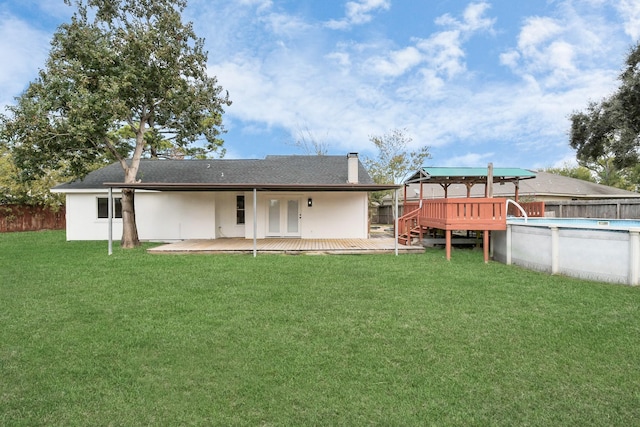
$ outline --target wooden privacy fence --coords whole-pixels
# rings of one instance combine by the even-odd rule
[[[571,218],[593,218],[616,219],[640,219],[640,199],[609,199],[605,200],[588,200],[546,201],[544,209],[546,217]]]
[[[39,206],[19,205],[0,205],[0,232],[33,231],[43,230],[64,229],[66,225],[65,208],[61,207],[58,211],[53,211],[51,208]]]

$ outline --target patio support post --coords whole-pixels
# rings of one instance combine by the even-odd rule
[[[394,240],[395,256],[398,256],[398,229],[399,225],[398,208],[398,201],[397,190],[398,189],[394,190],[395,208],[394,229]]]
[[[257,190],[255,187],[253,190],[253,257],[257,257]]]
[[[113,219],[113,192],[112,187],[109,187],[108,192],[108,255],[112,255],[112,243],[113,237],[112,239]]]

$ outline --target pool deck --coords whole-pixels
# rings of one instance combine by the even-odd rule
[[[257,253],[262,254],[370,254],[395,253],[395,240],[391,237],[373,237],[368,239],[291,239],[281,238],[259,239],[256,242]],[[201,240],[188,240],[166,244],[149,249],[148,253],[161,254],[189,254],[194,253],[207,254],[230,253],[253,253],[254,243],[252,239],[236,238]],[[424,253],[424,246],[408,246],[398,244],[398,253]]]

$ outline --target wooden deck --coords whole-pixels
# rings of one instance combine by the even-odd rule
[[[366,239],[285,239],[281,238],[257,239],[257,252],[262,254],[266,253],[275,254],[362,254],[395,253],[395,243],[393,238],[381,237]],[[226,239],[202,240],[188,240],[166,244],[149,249],[148,253],[178,254],[197,253],[211,254],[222,253],[253,253],[253,240],[238,238],[224,238]],[[398,253],[420,253],[425,251],[423,246],[407,246],[398,244]]]

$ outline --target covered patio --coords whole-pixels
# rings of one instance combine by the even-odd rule
[[[375,237],[368,239],[295,239],[279,238],[257,239],[255,243],[255,251],[259,254],[371,254],[395,253],[397,245],[397,253],[422,253],[425,249],[421,246],[411,246],[396,244],[394,237]],[[254,253],[254,240],[238,238],[228,238],[226,239],[195,239],[166,244],[149,249],[148,253],[161,254],[189,254],[196,253],[207,254],[228,253],[249,254]]]

